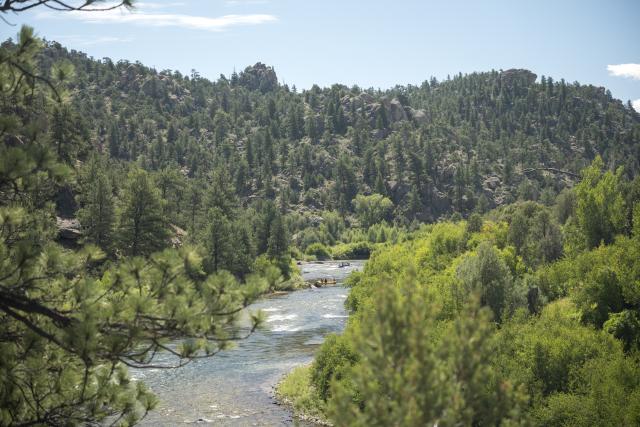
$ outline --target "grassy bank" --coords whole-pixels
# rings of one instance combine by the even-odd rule
[[[295,417],[305,420],[324,425],[331,425],[324,416],[325,410],[325,402],[320,398],[311,382],[311,364],[297,367],[285,376],[282,379],[276,386],[276,397],[279,402],[290,407],[293,411]]]

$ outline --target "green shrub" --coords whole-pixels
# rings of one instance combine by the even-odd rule
[[[277,385],[276,394],[284,403],[291,405],[295,413],[298,415],[310,416],[316,418],[324,419],[325,403],[319,397],[315,389],[311,383],[311,365],[305,365],[296,368],[284,377],[282,381]]]
[[[368,259],[373,249],[374,245],[368,242],[363,241],[357,242],[337,245],[333,247],[332,252],[335,259]]]
[[[307,255],[311,255],[315,256],[319,260],[326,260],[331,259],[331,255],[327,247],[320,243],[313,243],[306,248],[305,252]]]
[[[330,395],[330,387],[332,380],[340,381],[344,376],[345,370],[354,364],[357,360],[357,355],[344,335],[338,335],[332,334],[327,336],[325,340],[317,354],[311,369],[311,381],[321,399],[326,402]]]

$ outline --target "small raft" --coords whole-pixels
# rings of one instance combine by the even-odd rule
[[[312,287],[322,287],[332,285],[336,285],[337,281],[333,278],[324,278],[322,279],[318,279],[314,281],[308,282],[311,288]]]

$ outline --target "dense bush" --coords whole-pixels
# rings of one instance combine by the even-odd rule
[[[319,243],[313,243],[307,247],[304,254],[315,256],[314,257],[318,260],[326,260],[331,259],[331,254],[328,249],[323,244]]]
[[[349,243],[337,245],[332,248],[332,252],[335,259],[349,259],[353,260],[358,259],[368,259],[371,253],[374,246],[368,242],[355,242],[353,243]]]

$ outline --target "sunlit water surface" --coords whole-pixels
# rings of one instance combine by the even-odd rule
[[[314,289],[307,289],[262,299],[249,307],[250,311],[263,310],[266,320],[264,327],[230,350],[223,351],[211,358],[198,360],[182,368],[174,370],[156,369],[139,370],[132,373],[135,379],[142,380],[156,393],[160,400],[158,407],[141,423],[148,426],[171,426],[188,424],[238,426],[310,425],[292,419],[291,412],[287,408],[276,404],[273,395],[273,387],[283,375],[296,366],[310,362],[316,350],[326,334],[343,330],[347,316],[343,305],[349,289],[340,285],[351,272],[362,268],[363,261],[350,261],[351,266],[340,268],[338,262],[322,263],[306,263],[300,266],[305,280],[314,280],[320,278],[336,278],[338,286]]]

